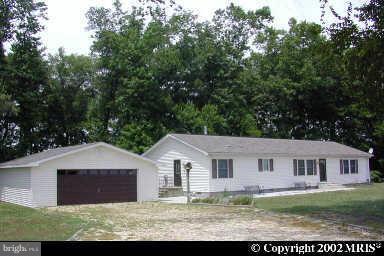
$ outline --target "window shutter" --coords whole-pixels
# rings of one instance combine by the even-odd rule
[[[340,174],[343,174],[343,161],[344,160],[340,159]]]
[[[229,159],[229,178],[233,178],[233,159]]]
[[[262,159],[258,159],[258,168],[259,172],[262,172]]]
[[[355,160],[356,168],[355,166],[356,170],[356,173],[358,173],[358,160],[357,159]]]
[[[317,175],[317,164],[316,159],[312,160],[314,161],[314,175]]]
[[[215,179],[217,178],[217,161],[216,159],[212,159],[212,178]]]
[[[293,159],[293,164],[294,176],[297,176],[297,159]]]
[[[271,171],[275,170],[273,168],[273,159],[270,159],[270,171]]]

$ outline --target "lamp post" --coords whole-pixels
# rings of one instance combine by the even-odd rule
[[[184,164],[184,168],[186,171],[187,187],[187,203],[190,203],[190,182],[189,177],[190,171],[192,168],[192,164],[190,162],[186,162],[188,163]]]

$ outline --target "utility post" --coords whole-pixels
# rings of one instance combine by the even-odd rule
[[[190,171],[192,168],[192,164],[190,162],[186,162],[188,163],[184,164],[184,168],[186,171],[187,187],[187,203],[189,204],[191,200],[190,199]]]

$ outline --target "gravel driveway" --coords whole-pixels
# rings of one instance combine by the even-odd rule
[[[57,211],[70,212],[81,216],[88,224],[72,238],[76,240],[350,240],[373,239],[384,239],[378,235],[357,231],[353,231],[337,225],[294,215],[275,214],[252,208],[192,205],[174,205],[155,202],[149,203],[128,203],[93,205],[71,206],[63,206],[48,208],[47,211]]]

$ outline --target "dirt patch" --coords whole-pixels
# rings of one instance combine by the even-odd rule
[[[89,222],[89,227],[77,236],[77,240],[350,240],[383,239],[381,235],[348,230],[344,227],[322,221],[295,215],[272,213],[253,208],[230,207],[191,205],[176,205],[160,203],[121,203],[115,204],[69,206],[49,208],[48,211],[61,211],[74,213]]]

